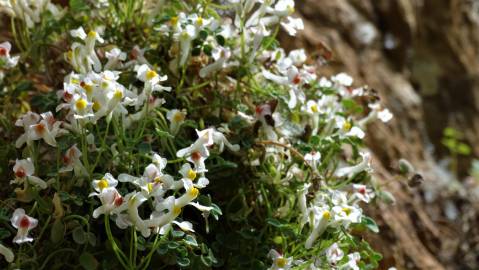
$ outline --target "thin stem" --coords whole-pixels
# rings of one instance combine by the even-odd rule
[[[117,258],[121,265],[126,269],[130,269],[130,267],[125,263],[126,259],[126,256],[117,245],[112,235],[109,222],[109,215],[105,215],[104,219],[106,232],[107,234],[108,239],[111,244]]]

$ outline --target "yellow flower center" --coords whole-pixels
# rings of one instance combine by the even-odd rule
[[[77,100],[75,104],[76,108],[79,110],[84,110],[87,106],[87,101],[85,99],[81,98]]]
[[[311,107],[311,111],[315,113],[316,113],[320,110],[318,110],[318,106],[315,104],[314,103]]]
[[[92,38],[96,38],[97,33],[95,31],[91,31],[88,33],[88,37]]]
[[[190,169],[187,174],[187,177],[192,180],[194,180],[196,178],[197,174],[194,170]]]
[[[181,213],[182,209],[182,208],[178,206],[174,206],[172,210],[174,215],[177,216]]]
[[[348,131],[352,128],[352,124],[348,121],[346,121],[343,125],[343,129],[346,131]]]
[[[196,198],[198,196],[199,192],[200,191],[196,188],[195,187],[191,188],[188,192],[188,194],[192,197]]]
[[[153,190],[154,184],[152,183],[148,183],[147,185],[148,193],[151,193]]]
[[[178,17],[175,16],[171,18],[170,21],[172,25],[176,25],[178,22]]]
[[[180,122],[184,120],[185,119],[185,115],[183,113],[179,112],[177,112],[174,116],[174,118],[173,116],[175,122]]]
[[[287,8],[288,12],[291,14],[295,12],[295,8],[293,6],[289,5]]]
[[[150,80],[157,76],[157,73],[156,72],[152,70],[148,70],[146,74],[146,78],[149,80]]]
[[[159,177],[155,177],[153,181],[155,181],[153,182],[157,184],[162,182],[161,178]]]
[[[102,178],[98,183],[98,186],[100,190],[102,190],[108,187],[108,181],[106,179]]]
[[[79,84],[79,80],[73,78],[70,80],[72,84]]]
[[[349,215],[351,213],[351,209],[349,208],[344,207],[343,209],[342,207],[342,211],[347,215]]]
[[[136,202],[136,195],[132,196],[129,200],[128,204],[130,205],[128,206],[133,206]]]
[[[287,260],[283,257],[278,257],[276,260],[276,265],[280,268],[284,268],[287,264]]]
[[[121,90],[117,89],[114,94],[114,98],[117,99],[121,99],[123,96],[123,94]]]
[[[93,89],[92,85],[88,84],[85,84],[83,87],[89,96],[91,93],[92,93]]]
[[[103,81],[101,84],[101,87],[104,89],[108,88],[109,84],[107,81]]]
[[[323,217],[324,219],[328,219],[328,221],[331,217],[331,213],[327,210],[323,212]]]
[[[202,17],[198,17],[196,22],[198,23],[196,24],[200,26],[203,25],[203,18]]]
[[[92,109],[96,112],[100,110],[101,108],[101,104],[98,102],[93,102]]]

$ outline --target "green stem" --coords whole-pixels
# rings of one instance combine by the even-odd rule
[[[120,263],[124,268],[125,269],[130,269],[130,267],[124,262],[127,260],[126,256],[117,245],[112,235],[109,222],[109,215],[105,215],[104,221],[105,223],[105,227],[108,239],[112,246],[114,252],[117,258]]]

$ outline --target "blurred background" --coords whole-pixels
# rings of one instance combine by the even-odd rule
[[[345,71],[356,79],[355,86],[367,85],[378,92],[382,101],[396,116],[388,125],[375,124],[368,127],[368,145],[376,155],[373,165],[377,173],[378,180],[396,197],[396,203],[392,206],[382,205],[369,209],[371,215],[377,218],[381,226],[380,237],[372,234],[369,239],[375,248],[384,254],[383,269],[394,266],[400,269],[479,269],[479,194],[478,163],[473,160],[479,156],[479,39],[479,0],[297,0],[296,4],[297,12],[305,21],[305,29],[299,38],[292,39],[286,35],[282,35],[282,44],[288,49],[304,47],[320,61],[330,60],[320,68],[324,75]],[[413,187],[397,177],[398,161],[402,158],[409,160],[423,179],[421,186]]]

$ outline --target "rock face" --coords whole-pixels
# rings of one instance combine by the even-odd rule
[[[345,70],[357,79],[356,85],[365,84],[378,91],[383,102],[396,116],[389,125],[375,124],[369,126],[368,143],[377,158],[374,163],[378,179],[396,198],[396,204],[392,206],[379,205],[379,210],[370,209],[371,214],[380,221],[382,232],[380,236],[370,236],[375,248],[384,254],[383,269],[394,266],[400,269],[479,269],[479,203],[473,193],[479,191],[476,181],[457,180],[467,175],[471,157],[462,157],[452,162],[457,165],[454,173],[449,173],[448,166],[439,161],[448,155],[447,149],[441,145],[442,131],[449,126],[463,132],[467,143],[472,147],[473,156],[479,156],[479,146],[476,142],[479,138],[479,0],[404,0],[388,1],[366,0],[296,0],[297,13],[305,20],[305,29],[299,37],[292,39],[284,34],[281,39],[287,48],[304,47],[318,59],[328,58],[329,62],[320,68],[324,76]],[[405,182],[399,180],[393,168],[400,158],[408,159],[426,179],[420,188],[409,188]]]

